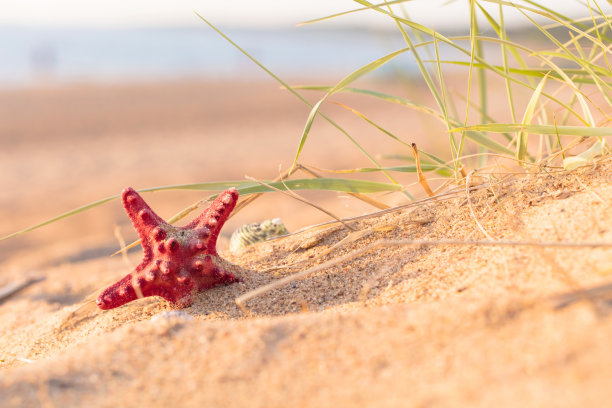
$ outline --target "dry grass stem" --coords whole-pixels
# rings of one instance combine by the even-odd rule
[[[346,222],[365,220],[400,211],[409,208],[422,206],[426,202],[447,200],[455,198],[466,190],[462,187],[458,187],[435,196],[413,201],[408,203],[386,209],[363,215],[343,218],[342,220]],[[284,236],[292,236],[312,229],[334,224],[338,221],[329,221],[322,223],[308,226],[293,232]],[[470,190],[477,190],[489,188],[491,184],[489,183],[484,183],[480,185],[472,186]],[[429,222],[429,220],[411,220],[407,222],[422,224]],[[505,186],[513,181],[509,179],[500,183]],[[275,239],[274,237],[271,241]]]
[[[202,199],[183,210],[172,218],[172,222],[169,224],[174,224],[175,222],[180,220],[195,210],[199,208],[204,204],[211,202],[210,197],[205,199]],[[229,219],[264,193],[255,193],[243,199],[240,199],[233,211],[227,218]],[[119,250],[110,255],[111,257],[128,250],[140,244],[142,240],[138,239],[127,246],[124,246]],[[290,169],[274,180],[275,182],[287,177],[294,173],[297,169]]]
[[[434,193],[431,189],[425,177],[421,168],[419,154],[416,143],[411,143],[411,150],[415,159],[415,163],[419,182],[429,197],[434,196]]]
[[[234,209],[230,214],[228,218],[230,218],[258,198],[264,194],[262,193],[255,193],[257,194],[252,194],[245,198],[240,200],[239,201]],[[277,182],[286,179],[296,172],[298,170],[295,168],[291,168],[278,176],[272,181]]]
[[[347,192],[347,194],[354,197],[375,207],[381,209],[386,209],[390,208],[390,206],[381,202],[377,201],[366,195],[358,193]],[[311,168],[308,166],[297,163],[296,167],[309,174],[317,178],[323,177],[317,173]]]
[[[114,235],[118,242],[121,249],[118,251],[121,253],[123,262],[125,263],[127,267],[132,268],[133,268],[133,266],[129,259],[127,255],[128,248],[126,246],[125,239],[124,239],[119,226],[115,225],[114,231]]]
[[[302,202],[311,206],[317,209],[335,219],[351,231],[355,231],[355,229],[349,225],[339,217],[327,210],[298,195],[298,194],[288,189],[285,191],[279,189],[269,184],[249,176],[244,177],[264,186]]]
[[[315,257],[296,262],[291,264],[278,266],[266,269],[261,272],[265,273],[282,269],[293,267],[309,261],[315,261],[327,255],[336,249],[342,246],[367,236],[374,232],[370,230],[361,230],[359,231],[354,231],[350,232],[341,240],[329,248],[316,255]],[[300,248],[299,245],[294,251]],[[324,232],[329,231],[329,229],[325,231]]]
[[[470,195],[470,185],[471,177],[477,170],[473,170],[467,175],[466,180],[466,200],[472,217],[480,230],[489,240],[495,239],[489,235],[481,224],[478,220],[474,211]]]

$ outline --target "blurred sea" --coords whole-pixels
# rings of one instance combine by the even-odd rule
[[[8,88],[38,85],[42,83],[150,81],[188,79],[259,79],[268,76],[230,44],[207,27],[197,28],[97,29],[47,29],[16,27],[0,27],[0,87]],[[404,47],[401,37],[393,33],[360,29],[341,29],[333,30],[308,27],[297,27],[289,29],[263,30],[234,29],[225,31],[228,36],[283,79],[339,78],[361,66],[388,53]],[[410,57],[402,55],[380,70],[375,75],[390,75],[395,67],[403,71],[416,69]]]

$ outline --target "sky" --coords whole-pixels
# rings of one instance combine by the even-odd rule
[[[172,26],[194,26],[202,24],[192,11],[198,12],[215,24],[227,27],[242,27],[275,28],[292,26],[300,22],[360,7],[357,3],[350,0],[140,0],[105,0],[99,1],[71,0],[0,0],[0,25],[39,27],[77,27],[114,28]],[[463,23],[469,21],[466,8],[467,0],[457,0],[448,5],[449,0],[413,0],[403,4],[410,16],[415,20],[438,29],[451,27],[459,21]],[[339,18],[323,24],[348,25],[364,25],[373,26],[387,24],[389,20],[375,12],[366,11]],[[584,7],[576,0],[540,0],[539,3],[563,14],[584,14]],[[608,14],[611,10],[610,4],[603,0],[598,0],[598,4]],[[496,13],[497,5],[489,4],[491,12]]]

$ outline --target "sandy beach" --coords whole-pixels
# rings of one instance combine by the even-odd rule
[[[226,222],[218,246],[220,255],[237,266],[242,282],[198,293],[192,306],[173,316],[170,304],[160,298],[145,298],[103,313],[88,298],[132,270],[143,255],[138,247],[125,258],[108,256],[119,249],[118,237],[128,242],[138,238],[118,200],[0,243],[0,287],[29,278],[45,278],[0,303],[0,405],[10,407],[135,406],[285,407],[362,406],[366,407],[521,406],[604,406],[612,403],[607,386],[612,375],[612,354],[608,345],[612,334],[612,252],[611,248],[454,245],[380,245],[380,240],[490,240],[539,242],[612,243],[612,162],[609,158],[572,172],[541,172],[512,177],[477,178],[469,198],[461,186],[449,187],[445,197],[351,221],[358,235],[335,223],[250,247],[238,254],[228,252],[228,236],[242,224],[280,217],[290,231],[331,220],[327,214],[278,193],[263,196]],[[0,91],[0,211],[2,236],[96,200],[120,193],[127,185],[137,188],[221,180],[272,179],[291,165],[310,108],[272,82],[179,82],[101,85],[80,84]],[[349,94],[334,98],[363,112],[406,140],[442,155],[446,141],[427,138],[445,128],[411,111]],[[369,166],[362,153],[328,123],[317,120],[300,162],[319,168],[346,169]],[[324,107],[369,151],[390,155],[410,155],[409,151],[336,104]],[[342,218],[374,213],[379,210],[348,195],[331,192],[299,192]],[[209,193],[177,190],[143,195],[159,215],[166,219]],[[244,313],[234,299],[277,280],[335,260],[335,264],[246,301]],[[426,197],[413,174],[397,176],[418,199]],[[378,194],[373,197],[391,206],[408,203],[398,195]],[[377,88],[391,92],[405,85],[378,83]],[[362,173],[359,177],[386,181],[378,175]],[[304,93],[314,103],[318,94]]]

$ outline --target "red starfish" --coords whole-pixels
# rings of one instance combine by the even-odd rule
[[[200,216],[184,227],[174,227],[155,214],[138,193],[130,187],[122,192],[122,200],[125,209],[140,237],[144,253],[143,259],[135,270],[102,292],[95,301],[99,308],[105,310],[115,308],[138,298],[152,296],[161,296],[178,308],[187,307],[192,303],[192,293],[210,288],[221,283],[230,283],[240,281],[231,273],[217,265],[221,260],[216,251],[216,243],[220,230],[235,206],[239,194],[235,188],[231,188],[220,194]]]

